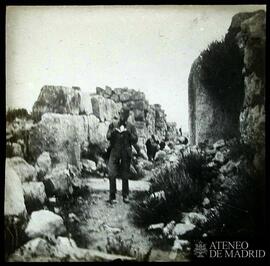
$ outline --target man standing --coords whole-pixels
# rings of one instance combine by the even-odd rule
[[[159,141],[157,140],[156,139],[154,135],[150,135],[152,136],[146,141],[147,154],[148,158],[149,161],[153,161],[157,152],[159,148]]]
[[[132,145],[136,145],[138,138],[135,127],[127,121],[129,116],[129,110],[122,108],[119,114],[121,118],[112,122],[109,126],[107,134],[107,138],[110,142],[111,149],[108,164],[109,177],[110,185],[110,193],[109,202],[112,204],[117,203],[116,198],[116,176],[119,175],[122,179],[122,189],[123,201],[128,204],[129,200],[128,198],[129,192],[129,187],[128,180],[130,172],[130,164],[132,156]]]

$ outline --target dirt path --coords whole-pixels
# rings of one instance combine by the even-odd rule
[[[149,251],[152,245],[151,241],[143,229],[135,227],[131,220],[130,213],[130,204],[123,203],[121,192],[121,180],[117,180],[117,194],[116,196],[118,203],[114,205],[112,205],[107,202],[109,195],[109,186],[108,179],[89,178],[89,179],[85,181],[91,191],[89,198],[83,206],[84,220],[79,215],[80,223],[80,229],[85,239],[86,244],[85,248],[93,249],[105,252],[133,256],[139,253],[143,255]],[[133,201],[133,192],[138,191],[147,190],[149,186],[149,182],[140,180],[141,181],[130,181],[130,200]]]
[[[83,247],[86,248],[114,254],[137,257],[138,260],[142,260],[147,253],[152,255],[150,255],[149,261],[170,261],[169,252],[165,252],[154,248],[149,234],[144,229],[136,227],[131,220],[131,205],[123,202],[121,192],[121,180],[117,180],[117,193],[116,198],[118,202],[114,205],[112,205],[107,202],[109,195],[109,183],[107,179],[90,178],[85,181],[91,192],[88,198],[81,202],[78,207],[80,208],[79,220],[79,228],[81,236],[84,242]],[[149,186],[148,182],[144,180],[134,181],[130,180],[130,201],[134,200],[133,197],[135,191],[139,191],[148,190]],[[180,256],[180,261],[185,260],[186,259]]]

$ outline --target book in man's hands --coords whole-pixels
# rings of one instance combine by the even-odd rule
[[[122,125],[118,128],[115,129],[120,133],[122,133],[126,131],[127,130],[126,127],[125,127]]]

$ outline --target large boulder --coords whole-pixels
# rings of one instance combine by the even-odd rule
[[[31,181],[35,181],[36,179],[37,173],[35,168],[31,165],[26,162],[23,158],[19,157],[13,157],[8,159],[7,158],[6,163],[11,167],[12,167],[19,177],[21,181],[22,182]]]
[[[50,113],[71,114],[79,114],[80,104],[81,100],[80,89],[76,87],[69,88],[71,87],[57,86],[47,86],[47,85],[42,88],[38,100],[34,104],[32,112],[32,115],[35,121],[39,121],[44,113]]]
[[[43,152],[37,159],[37,161],[35,165],[35,167],[37,171],[38,179],[40,179],[42,178],[50,171],[51,167],[51,161],[50,154],[47,152]]]
[[[44,114],[41,121],[34,127],[30,133],[29,138],[29,151],[31,155],[33,160],[35,160],[45,151],[49,152],[53,163],[57,163],[66,162],[73,164],[78,165],[80,158],[80,145],[84,142],[82,141],[87,141],[87,128],[84,127],[83,118],[82,116],[78,116],[55,114]]]
[[[26,243],[14,252],[8,259],[9,262],[64,262],[71,262],[102,261],[131,260],[135,261],[135,258],[118,255],[110,254],[94,250],[78,248],[74,240],[70,238],[58,236],[57,238],[52,239],[49,241],[43,238],[39,237],[31,240]]]
[[[27,237],[31,239],[39,237],[50,236],[57,236],[62,235],[66,232],[66,228],[63,221],[62,217],[59,216],[50,211],[46,210],[39,210],[41,211],[36,211],[31,214],[30,220],[25,230]]]
[[[26,208],[24,200],[23,190],[21,180],[17,173],[16,172],[6,161],[5,178],[5,188],[4,215],[7,216],[25,216],[27,212],[26,213]]]
[[[196,226],[194,224],[188,223],[177,223],[174,228],[172,232],[173,235],[176,236],[180,236],[184,235],[188,232],[193,230]]]
[[[25,203],[28,213],[32,212],[32,211],[41,209],[45,202],[46,198],[45,187],[43,183],[41,182],[25,182],[22,184],[23,190]]]
[[[36,160],[41,153],[45,151],[49,152],[53,164],[61,163],[64,162],[72,164],[80,168],[80,163],[81,153],[84,151],[91,154],[90,145],[98,146],[103,151],[105,151],[109,144],[106,138],[109,122],[100,123],[98,119],[93,115],[82,115],[78,116],[72,115],[50,114],[44,114],[41,121],[33,128],[29,136],[29,152],[31,155],[33,160]]]
[[[60,196],[64,196],[68,194],[72,194],[73,192],[73,186],[78,183],[77,173],[73,174],[72,173],[72,168],[69,167],[68,168],[66,164],[58,164],[53,168],[51,172],[47,174],[44,178],[44,182],[46,193],[49,197],[53,196],[54,195],[59,197]]]
[[[86,159],[82,159],[82,169],[85,173],[92,174],[96,172],[97,168],[97,166],[95,162],[91,160]]]
[[[192,212],[188,213],[183,213],[183,217],[181,221],[182,222],[186,224],[192,224],[196,225],[200,224],[198,225],[205,223],[207,220],[206,216],[203,215],[203,214],[195,212]]]
[[[19,157],[23,157],[23,151],[21,145],[18,143],[11,143],[11,154],[12,158],[14,156]]]
[[[121,103],[117,103],[110,99],[105,98],[100,95],[93,95],[91,98],[93,114],[101,120],[99,121],[112,121],[112,120],[115,116],[117,117],[119,116],[119,112],[122,106]]]
[[[81,92],[81,100],[80,104],[79,113],[85,115],[89,115],[93,113],[91,97],[93,96],[89,93],[83,92]]]

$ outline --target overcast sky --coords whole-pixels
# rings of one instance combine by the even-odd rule
[[[212,41],[221,39],[226,34],[233,15],[241,11],[252,11],[265,8],[265,6],[235,6],[106,6],[88,7],[84,6],[70,7],[59,6],[35,7],[28,6],[8,7],[7,12],[6,35],[7,48],[6,53],[7,70],[6,91],[7,107],[24,107],[30,111],[43,85],[79,86],[84,91],[95,92],[96,86],[125,87],[143,91],[151,104],[160,103],[167,114],[167,119],[175,122],[185,130],[188,130],[188,76],[192,63],[207,46]]]

